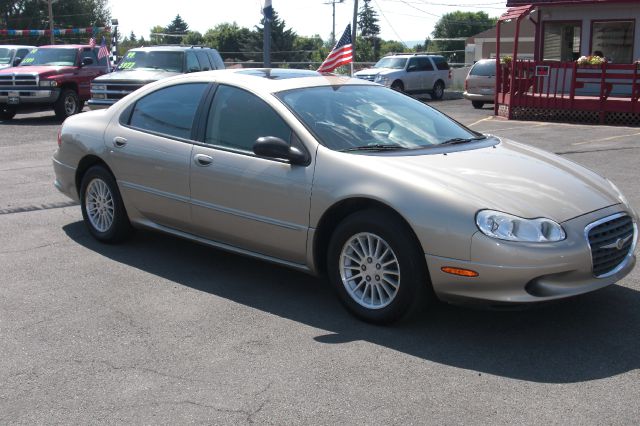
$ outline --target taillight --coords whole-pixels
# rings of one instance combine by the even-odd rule
[[[467,91],[468,91],[468,79],[465,79],[464,86],[464,90]]]
[[[61,145],[61,141],[62,143],[61,136],[61,131],[62,127],[61,126],[58,130],[57,137],[57,143],[60,148]]]

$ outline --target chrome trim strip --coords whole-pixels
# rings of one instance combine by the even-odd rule
[[[626,267],[634,256],[635,251],[638,240],[638,228],[636,223],[632,217],[633,231],[633,241],[631,246],[627,255],[616,268],[602,275],[594,275],[595,278],[606,278],[614,275]],[[590,230],[604,223],[626,216],[630,216],[626,212],[621,212],[603,218],[589,224],[585,228],[584,235],[590,252],[591,266],[593,272],[593,254],[591,245],[588,237]]]
[[[204,238],[191,234],[163,226],[146,220],[134,222],[138,225],[170,234],[203,244],[234,253],[240,254],[288,267],[314,275],[310,268],[306,265],[292,262],[259,253],[254,252],[226,244]]]
[[[306,232],[307,228],[306,226],[280,221],[262,216],[256,215],[210,203],[178,195],[136,184],[124,181],[118,181],[119,184],[126,188],[132,189],[148,193],[180,202],[187,203],[212,210],[255,221],[265,223],[287,229]]]

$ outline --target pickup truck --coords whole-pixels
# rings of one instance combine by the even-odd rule
[[[91,85],[91,98],[88,103],[90,110],[107,108],[122,98],[143,86],[155,81],[180,74],[220,69],[226,68],[218,50],[201,46],[151,46],[132,49],[126,52],[116,68],[112,73],[96,78]]]
[[[10,120],[19,112],[28,112],[36,110],[53,109],[60,120],[82,111],[85,101],[90,98],[90,82],[96,77],[108,72],[108,57],[97,59],[98,48],[87,45],[50,45],[31,49],[18,66],[0,70],[0,120]]]
[[[15,45],[0,45],[0,69],[2,69],[17,66],[21,61],[35,46]]]

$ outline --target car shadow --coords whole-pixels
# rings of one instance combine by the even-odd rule
[[[32,116],[20,117],[19,114],[11,120],[0,121],[0,125],[27,126],[43,126],[60,125],[62,120],[58,119],[52,112],[52,115],[42,116]]]
[[[331,288],[320,280],[296,271],[167,236],[150,232],[139,232],[127,243],[120,245],[104,245],[92,239],[81,221],[62,227],[67,235],[75,242],[114,261],[137,268],[173,282],[326,331],[314,339],[322,344],[341,344],[362,340],[436,363],[509,378],[546,383],[572,383],[606,378],[640,368],[640,292],[617,285],[567,301],[523,311],[484,311],[438,304],[412,320],[388,327],[372,326],[351,317],[340,305]]]

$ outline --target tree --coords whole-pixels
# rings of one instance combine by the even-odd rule
[[[166,27],[166,34],[175,34],[178,36],[164,36],[164,43],[171,44],[180,44],[183,38],[182,35],[187,35],[188,31],[188,24],[177,14],[173,21]]]
[[[197,31],[189,31],[186,37],[184,37],[182,42],[183,44],[192,46],[195,45],[201,45],[204,43],[204,39],[201,33]]]
[[[287,62],[295,60],[295,56],[291,54],[294,49],[294,42],[298,35],[290,28],[286,30],[286,22],[280,18],[275,10],[273,10],[273,17],[271,23],[271,42],[272,60],[275,62]],[[256,26],[251,42],[246,48],[250,51],[257,51],[261,52],[263,48],[264,18],[262,18],[260,25]]]
[[[219,24],[215,27],[206,31],[204,35],[204,42],[207,46],[215,48],[220,52],[224,60],[237,61],[245,61],[251,59],[256,59],[256,55],[250,55],[239,53],[244,50],[244,47],[250,45],[253,41],[254,36],[250,30],[244,27],[240,28],[234,21],[233,23],[225,23]]]
[[[378,59],[380,52],[380,40],[378,36],[380,32],[380,28],[378,24],[379,20],[377,13],[370,4],[370,0],[364,0],[364,2],[358,13],[358,24],[360,37],[364,39],[364,43],[356,40],[357,49],[356,51],[357,61],[375,61]]]
[[[157,25],[150,29],[150,44],[152,45],[156,45],[165,43],[165,36],[160,34],[165,34],[167,33],[167,29],[161,25]]]
[[[432,33],[433,38],[467,38],[486,30],[492,28],[496,25],[497,18],[490,18],[486,12],[470,12],[456,11],[443,15],[436,24]],[[449,62],[464,62],[464,50],[465,42],[462,40],[458,41],[454,40],[447,41],[441,40],[431,41],[428,37],[425,41],[426,51],[441,52],[449,58]]]

